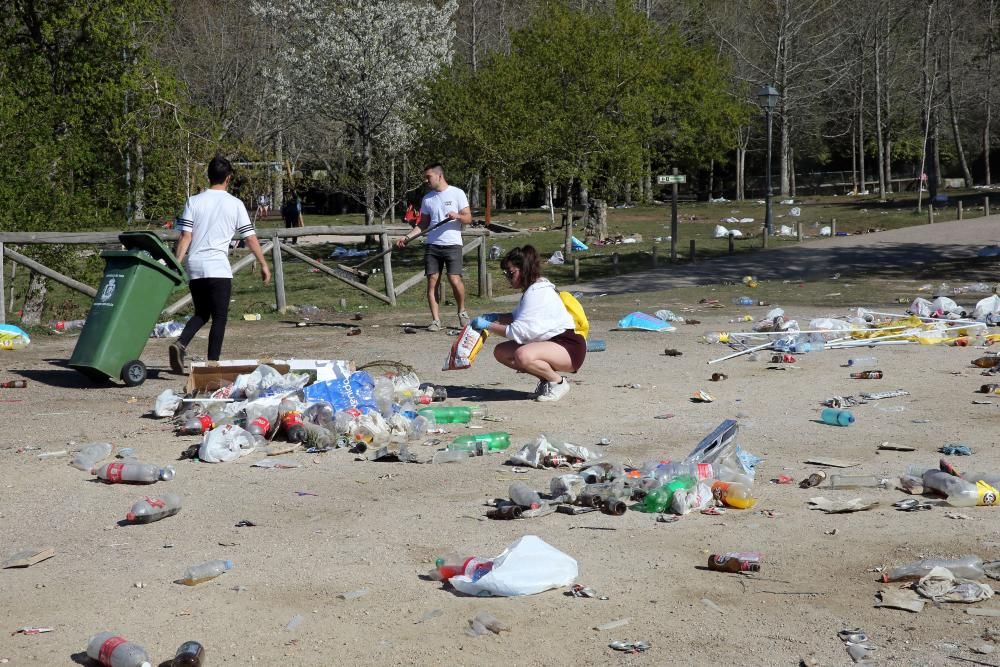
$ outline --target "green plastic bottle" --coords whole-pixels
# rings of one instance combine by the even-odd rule
[[[417,411],[419,415],[423,416],[429,420],[433,419],[434,423],[438,424],[461,423],[468,423],[474,418],[481,418],[486,416],[487,411],[485,406],[431,406],[423,408]]]
[[[510,434],[505,432],[492,432],[479,434],[458,436],[448,445],[447,450],[456,450],[474,452],[479,448],[480,444],[485,449],[491,452],[502,451],[509,447],[510,443]]]
[[[666,511],[670,508],[673,496],[679,490],[686,490],[692,488],[696,482],[695,478],[689,475],[680,475],[672,480],[668,483],[649,492],[647,494],[638,508],[641,511],[651,513],[661,513]]]

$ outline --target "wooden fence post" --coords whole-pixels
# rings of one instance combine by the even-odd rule
[[[762,233],[762,248],[768,248],[769,235],[768,231],[765,226]]]
[[[490,292],[487,281],[488,270],[487,261],[487,236],[480,236],[480,243],[477,254],[478,266],[478,293],[480,297],[484,297]]]
[[[694,264],[696,257],[696,243],[695,239],[691,239],[690,242],[689,257],[689,261]]]
[[[383,267],[384,281],[386,294],[389,298],[389,304],[392,306],[397,306],[392,267],[392,252],[384,254],[383,261]],[[391,242],[388,232],[382,232],[379,234],[380,240],[380,246],[382,251],[390,250]]]
[[[990,201],[989,196],[984,196],[984,214],[987,216],[991,215],[990,210]]]
[[[728,254],[731,255],[735,254],[735,243],[734,238],[732,234],[728,234]]]
[[[3,242],[0,242],[0,324],[6,324],[5,314],[6,312],[4,297],[5,288],[3,271],[4,267]]]
[[[580,278],[580,262],[579,258],[574,256],[573,259],[573,279],[574,283],[578,283]]]
[[[654,241],[652,248],[652,267],[655,268],[657,267],[658,259],[658,244]]]
[[[831,222],[831,238],[836,236],[837,230],[837,219],[832,217]]]
[[[963,210],[963,204],[961,200],[957,200],[957,220],[960,221],[964,219]]]
[[[804,237],[803,228],[803,223],[799,221],[796,225],[797,229],[796,228],[797,241],[801,243]]]
[[[619,266],[619,252],[613,252],[611,258],[613,269],[614,276],[618,276],[620,271]]]
[[[281,252],[281,242],[278,236],[274,235],[273,239],[272,254],[272,259],[274,278],[274,285],[276,301],[276,310],[280,313],[284,314],[287,309],[286,295],[285,290],[283,268],[283,260]]]
[[[928,216],[928,224],[934,224],[934,208],[933,204],[928,204],[927,210]]]

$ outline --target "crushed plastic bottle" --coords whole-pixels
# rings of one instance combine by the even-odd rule
[[[143,647],[111,632],[102,632],[95,635],[89,640],[86,652],[89,658],[106,667],[152,667],[151,660]]]
[[[179,581],[185,585],[193,586],[215,578],[229,570],[234,566],[231,560],[215,560],[189,567],[186,571],[184,577]]]
[[[458,556],[454,554],[448,554],[437,558],[435,562],[436,569],[433,575],[435,579],[446,581],[454,577],[464,575],[468,577],[473,581],[477,581],[483,576],[492,570],[493,560],[471,556],[467,557]]]
[[[86,446],[77,453],[70,464],[79,470],[90,471],[101,461],[110,456],[113,450],[113,444],[104,442],[102,443],[94,443]]]
[[[509,488],[509,497],[513,503],[522,507],[533,509],[537,509],[541,507],[541,499],[538,493],[524,482],[518,481],[511,484]]]
[[[90,472],[108,484],[121,483],[151,484],[159,481],[167,481],[172,480],[175,474],[175,469],[171,465],[161,468],[152,464],[147,464],[136,462],[117,462],[105,464],[99,468],[93,468]]]
[[[140,524],[151,523],[176,514],[182,509],[182,498],[174,493],[165,493],[157,497],[146,497],[134,504],[126,516],[127,521]]]
[[[461,450],[471,452],[476,452],[480,450],[484,452],[495,452],[504,450],[508,448],[510,444],[510,434],[505,432],[492,432],[488,433],[458,436],[446,447],[450,450]]]
[[[985,576],[982,559],[972,554],[958,559],[926,559],[913,562],[894,568],[882,576],[883,583],[907,580],[917,580],[927,575],[935,567],[943,567],[949,570],[956,578],[976,580],[981,579]]]

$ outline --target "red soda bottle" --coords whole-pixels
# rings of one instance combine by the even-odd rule
[[[189,419],[177,430],[180,435],[201,435],[213,428],[213,420],[210,414],[204,414],[197,417]]]

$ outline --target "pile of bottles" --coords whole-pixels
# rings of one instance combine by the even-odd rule
[[[634,510],[653,513],[670,512],[681,515],[719,505],[741,509],[753,507],[756,502],[753,492],[754,469],[746,464],[739,448],[735,443],[736,421],[726,420],[684,459],[678,462],[653,460],[637,468],[628,468],[605,461],[594,462],[575,472],[558,475],[550,480],[548,499],[543,501],[539,493],[523,482],[516,482],[508,489],[509,503],[502,503],[489,514],[490,518],[503,519],[520,518],[526,511],[538,509],[544,504],[576,506],[597,509],[612,515],[623,515],[631,502]]]
[[[440,425],[463,424],[487,416],[485,405],[442,405],[448,396],[444,388],[422,383],[410,373],[402,382],[399,376],[385,375],[373,378],[370,399],[364,406],[337,410],[328,400],[306,400],[302,391],[291,391],[283,396],[266,396],[247,401],[229,402],[210,398],[183,403],[180,411],[174,418],[178,434],[240,440],[240,447],[264,450],[270,455],[287,452],[302,446],[312,453],[347,447],[359,452],[420,439]],[[450,456],[459,457],[501,450],[509,446],[509,435],[505,433],[487,433],[457,438],[449,447]]]

